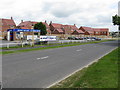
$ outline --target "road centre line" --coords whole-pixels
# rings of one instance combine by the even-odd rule
[[[79,50],[75,50],[77,51],[81,51],[83,49],[77,49]]]
[[[46,57],[37,58],[37,60],[44,59],[48,58],[50,56],[44,56]]]

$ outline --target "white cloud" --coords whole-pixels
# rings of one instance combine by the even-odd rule
[[[97,27],[108,27],[112,31],[117,29],[117,27],[112,25],[112,16],[116,14],[117,14],[118,8],[117,9],[118,4],[118,0],[0,0],[0,9],[1,13],[0,14],[0,18],[10,18],[12,15],[18,25],[21,19],[25,20],[40,21],[45,21],[43,20],[52,21],[57,23],[70,24],[74,24],[74,23],[79,27],[82,25],[86,26]]]

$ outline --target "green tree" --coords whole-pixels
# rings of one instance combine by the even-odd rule
[[[41,21],[40,23],[38,23],[34,25],[34,29],[42,30],[41,31],[41,35],[46,35],[47,34],[46,27]]]
[[[114,25],[118,25],[119,30],[120,32],[120,16],[117,15],[117,14],[114,16],[112,16],[112,21]]]

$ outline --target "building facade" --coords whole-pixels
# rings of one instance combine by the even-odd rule
[[[0,19],[0,36],[4,39],[8,38],[7,37],[7,30],[10,29],[15,29],[16,27],[16,25],[12,17],[10,18],[12,19]]]
[[[94,35],[97,36],[95,35],[99,36],[103,36],[101,35],[105,36],[109,36],[109,29],[107,28],[98,28],[84,27],[82,26],[78,29],[81,30],[86,34],[84,35],[92,35],[90,36]]]

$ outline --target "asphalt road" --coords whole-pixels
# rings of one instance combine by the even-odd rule
[[[3,77],[2,79],[3,87],[6,88],[43,88],[47,87],[55,82],[60,80],[68,75],[72,73],[76,70],[83,67],[91,62],[105,54],[111,50],[117,47],[117,41],[108,41],[110,42],[106,42],[97,44],[89,44],[77,46],[67,47],[53,49],[38,51],[29,52],[25,53],[15,54],[7,55],[3,55],[2,60],[2,73]]]

